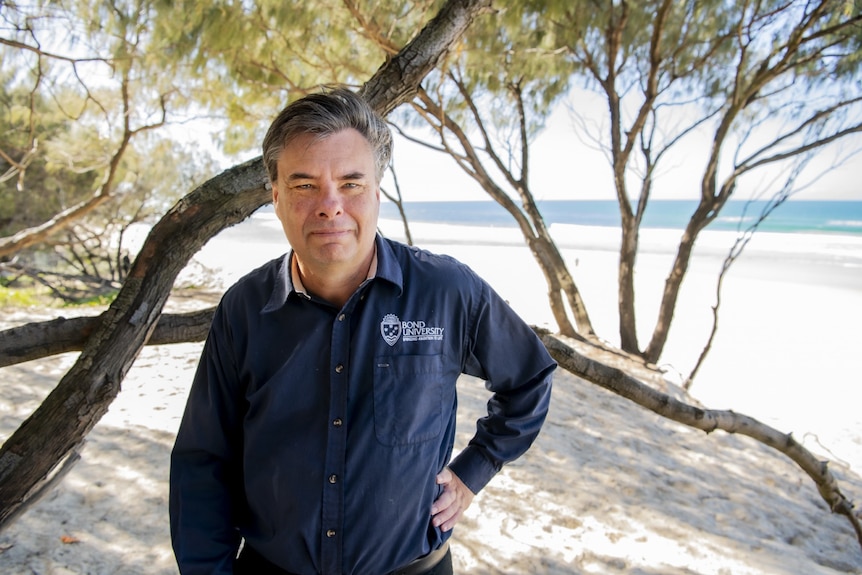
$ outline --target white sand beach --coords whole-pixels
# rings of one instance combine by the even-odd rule
[[[748,438],[717,432],[709,435],[669,421],[559,369],[548,421],[531,452],[502,471],[476,499],[452,539],[455,568],[459,574],[818,575],[862,572],[862,550],[847,519],[830,513],[810,479],[784,456]],[[862,315],[862,237],[765,235],[756,237],[728,277],[722,296],[719,337],[691,392],[706,407],[739,411],[789,433],[829,463],[845,495],[862,507],[862,355],[859,350]],[[169,542],[167,507],[168,457],[202,343],[147,347],[140,355],[110,410],[90,435],[79,462],[53,491],[0,534],[0,574],[177,574]],[[484,276],[528,322],[553,328],[542,275],[515,230],[413,224],[411,228],[417,245],[460,258]],[[245,272],[287,250],[279,225],[269,213],[263,213],[211,240],[180,280],[197,286],[206,279],[217,280],[209,294],[171,298],[169,310],[187,310],[214,304],[223,288]],[[664,361],[671,372],[688,373],[709,332],[718,266],[733,237],[716,232],[705,235],[686,281]],[[613,342],[616,335],[616,240],[611,230],[558,226],[552,230],[573,269],[598,332]],[[0,397],[0,440],[5,440],[32,411],[75,360],[73,353],[4,368]],[[649,336],[674,245],[673,232],[645,231],[637,269],[639,321],[643,339]],[[459,441],[466,444],[487,397],[482,382],[465,377],[460,383]],[[54,310],[2,310],[0,328],[61,315]],[[400,222],[381,221],[382,231],[399,239]]]

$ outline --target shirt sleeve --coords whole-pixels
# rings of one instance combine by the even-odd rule
[[[181,574],[231,574],[240,541],[237,525],[239,516],[238,506],[242,485],[241,434],[243,400],[229,339],[229,331],[221,305],[215,315],[190,392],[186,407],[171,456],[169,511],[173,548]]]
[[[450,464],[450,468],[474,493],[478,493],[505,464],[516,459],[529,448],[537,436],[546,418],[549,406],[553,373],[556,364],[532,329],[484,282],[479,279],[481,286],[469,326],[468,348],[465,353],[464,373],[484,379],[487,387],[493,394],[488,403],[488,415],[477,422],[477,432],[468,445]]]

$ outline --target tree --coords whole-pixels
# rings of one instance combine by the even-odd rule
[[[791,183],[811,156],[862,131],[862,102],[858,93],[860,5],[839,0],[808,2],[625,2],[555,2],[550,0],[518,3],[472,29],[457,57],[428,81],[413,107],[436,138],[425,143],[451,155],[456,163],[515,218],[548,283],[550,304],[561,334],[597,342],[587,310],[574,279],[551,238],[536,204],[530,182],[530,144],[542,127],[552,105],[572,86],[597,92],[607,105],[604,118],[578,116],[579,136],[594,143],[607,156],[612,176],[607,188],[614,190],[622,220],[618,280],[619,341],[621,350],[654,365],[664,350],[677,302],[699,233],[718,217],[726,203],[749,178],[768,169],[777,170],[773,191],[782,190],[781,174]],[[660,174],[671,170],[683,152],[701,154],[695,161],[705,166],[700,180],[689,183],[698,200],[678,245],[676,257],[666,279],[657,320],[647,345],[639,343],[634,281],[641,223],[652,199],[662,185]],[[711,143],[698,153],[692,141],[703,136]],[[364,32],[383,41],[373,28],[363,27]],[[757,191],[768,198],[769,188]]]
[[[75,451],[118,393],[120,384],[135,358],[154,330],[175,278],[192,255],[218,231],[243,219],[270,199],[261,159],[257,158],[233,168],[204,184],[178,202],[154,227],[136,260],[122,289],[89,338],[78,360],[43,403],[0,448],[0,526],[8,522],[64,462],[74,458]],[[379,113],[385,115],[413,94],[422,78],[435,67],[476,16],[488,8],[488,1],[452,1],[396,56],[386,62],[363,88],[362,94]],[[171,250],[160,249],[170,244]]]
[[[611,362],[597,360],[594,356],[594,349],[579,348],[579,342],[541,331],[542,340],[554,359],[564,368],[601,387],[628,399],[664,417],[708,433],[720,429],[729,433],[736,433],[748,436],[784,454],[800,467],[815,483],[819,493],[831,511],[847,518],[856,535],[858,541],[862,546],[862,525],[851,501],[846,498],[840,489],[826,462],[821,461],[795,440],[791,434],[784,434],[750,417],[728,410],[711,410],[687,404],[644,384],[625,370],[613,366]]]
[[[8,135],[0,141],[0,170],[7,185],[2,191],[6,198],[15,197],[19,205],[24,195],[40,209],[11,219],[0,230],[0,258],[7,258],[45,242],[136,187],[137,172],[128,162],[128,154],[140,144],[139,154],[146,150],[145,135],[184,118],[191,105],[182,85],[175,81],[184,62],[171,57],[170,47],[148,32],[154,15],[151,0],[96,2],[79,1],[26,7],[12,3],[3,11],[0,45],[4,51],[4,61],[15,70],[4,73],[4,126]]]
[[[573,37],[566,45],[567,54],[579,64],[609,103],[609,150],[623,226],[619,284],[620,339],[623,350],[638,353],[649,362],[656,362],[664,349],[680,289],[699,233],[714,220],[745,179],[760,170],[775,167],[793,172],[792,164],[805,161],[809,155],[862,130],[857,82],[860,14],[859,5],[825,0],[816,2],[688,3],[656,2],[649,6],[622,3],[607,10],[607,19],[594,30],[599,39],[598,46]],[[688,136],[703,128],[712,138],[701,180],[696,185],[699,201],[680,240],[675,261],[665,283],[659,315],[649,343],[642,349],[638,341],[634,309],[634,276],[640,224],[656,186],[656,177],[672,151],[688,143]],[[634,171],[640,174],[637,191],[631,193],[627,179]],[[565,22],[578,23],[578,14],[571,14]]]
[[[4,274],[4,286],[9,287],[34,283],[41,284],[56,298],[68,303],[109,299],[119,290],[131,266],[131,260],[139,246],[141,231],[152,225],[180,196],[182,190],[194,189],[194,185],[217,171],[208,155],[195,153],[175,141],[146,137],[141,138],[125,153],[121,168],[121,181],[113,198],[94,209],[85,217],[69,223],[64,230],[55,232],[38,245],[0,266]],[[15,218],[29,206],[43,215],[42,221],[55,213],[56,207],[50,207],[50,201],[39,202],[43,195],[30,190],[21,193],[13,192],[19,199]],[[30,166],[29,185],[34,183],[32,171],[38,164]],[[58,183],[63,182],[62,173],[57,175]],[[74,174],[69,174],[69,181],[74,182]]]

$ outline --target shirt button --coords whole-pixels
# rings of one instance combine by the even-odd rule
[[[338,319],[339,323],[340,322],[344,321],[345,317],[346,317],[344,313],[343,313],[339,315],[337,319]]]
[[[328,479],[329,483],[333,484],[337,483],[338,478],[336,474],[331,474]]]
[[[340,427],[343,425],[343,421],[341,418],[337,418],[333,420],[332,425],[335,427]]]
[[[328,538],[332,538],[336,536],[336,531],[332,529],[328,529],[330,530],[327,530],[326,535]]]
[[[335,368],[335,372],[339,374],[343,372],[344,368],[343,364],[338,364]]]

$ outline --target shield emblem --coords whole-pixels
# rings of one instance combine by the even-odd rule
[[[398,317],[394,314],[387,314],[383,319],[380,326],[382,337],[389,346],[394,346],[400,337],[401,335],[401,323]]]

